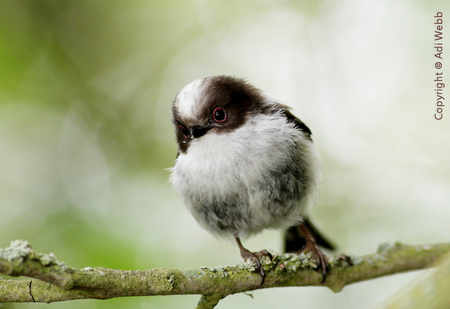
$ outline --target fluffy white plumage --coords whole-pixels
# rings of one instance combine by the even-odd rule
[[[285,107],[274,97],[260,92],[265,104],[273,106],[273,111],[268,113],[249,114],[244,123],[236,129],[225,132],[211,130],[199,138],[192,138],[186,152],[180,152],[172,171],[170,179],[175,189],[182,197],[186,206],[201,226],[210,232],[221,237],[236,236],[246,236],[257,233],[267,228],[277,228],[286,229],[301,220],[308,204],[312,203],[321,177],[318,155],[310,138],[292,122],[288,120],[281,107]],[[192,82],[180,91],[175,101],[179,117],[194,123],[204,121],[199,119],[204,103],[205,88],[209,86],[203,79]],[[302,192],[280,201],[284,190],[296,192],[300,180]],[[301,172],[301,179],[293,177]],[[283,178],[282,183],[276,178]]]

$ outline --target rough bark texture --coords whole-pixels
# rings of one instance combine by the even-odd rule
[[[202,295],[197,308],[212,308],[227,295],[259,289],[275,287],[298,286],[326,286],[336,292],[340,291],[345,285],[401,272],[429,267],[437,258],[450,251],[450,243],[426,245],[406,245],[398,243],[381,245],[376,253],[358,257],[351,257],[352,265],[349,265],[347,258],[340,256],[329,257],[330,269],[326,282],[320,285],[322,275],[314,269],[316,265],[309,255],[286,254],[282,255],[273,254],[273,260],[265,257],[263,261],[266,277],[264,285],[260,286],[261,278],[250,261],[245,261],[240,265],[232,267],[206,268],[180,270],[174,269],[154,269],[143,271],[121,270],[102,268],[86,268],[79,270],[67,267],[63,262],[57,261],[54,255],[36,253],[26,241],[12,241],[10,247],[0,250],[0,273],[9,276],[24,276],[34,278],[34,280],[21,280],[15,281],[0,279],[0,302],[52,302],[79,299],[106,299],[115,297],[134,296],[167,295],[196,294]]]

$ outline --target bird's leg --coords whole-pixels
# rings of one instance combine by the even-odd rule
[[[241,257],[244,259],[251,259],[256,265],[256,269],[260,274],[262,278],[261,285],[263,285],[265,280],[265,273],[263,268],[261,265],[260,257],[264,256],[268,256],[271,260],[272,259],[272,255],[266,250],[262,250],[258,252],[250,252],[248,249],[244,248],[239,237],[235,235],[235,239],[240,250]]]
[[[323,277],[321,283],[325,282],[328,270],[328,263],[327,259],[325,255],[322,251],[317,245],[313,237],[306,227],[303,222],[298,222],[298,226],[305,238],[306,242],[305,246],[297,253],[300,254],[306,252],[311,252],[313,256],[316,260],[318,265],[318,268],[322,270]]]

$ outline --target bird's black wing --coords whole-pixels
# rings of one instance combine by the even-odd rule
[[[311,139],[312,132],[311,131],[304,123],[290,112],[289,108],[285,107],[287,108],[283,108],[283,113],[286,117],[288,121],[289,122],[294,123],[295,127],[296,128],[303,132],[307,138]]]
[[[285,252],[297,252],[301,250],[305,245],[306,241],[298,226],[293,226],[285,231]],[[331,250],[335,250],[336,246],[332,242],[325,238],[306,216],[302,221],[310,232],[317,244],[322,247]],[[278,105],[282,108],[283,115],[284,114],[288,121],[294,124],[296,128],[303,132],[307,138],[308,138],[312,141],[311,137],[312,133],[310,129],[299,119],[291,113],[289,107],[281,104]]]

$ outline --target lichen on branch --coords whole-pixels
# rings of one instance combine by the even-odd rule
[[[273,258],[264,257],[262,262],[266,275],[265,283],[260,287],[261,280],[252,262],[247,260],[236,266],[179,270],[175,269],[154,269],[141,271],[86,267],[80,270],[68,267],[64,263],[57,260],[54,254],[35,253],[27,241],[13,241],[8,248],[0,249],[0,274],[11,276],[23,276],[34,278],[34,280],[10,280],[0,279],[0,302],[52,302],[77,299],[106,299],[116,297],[139,296],[196,294],[202,295],[197,308],[212,308],[223,298],[232,294],[273,287],[302,286],[325,286],[336,292],[340,291],[345,285],[401,272],[429,267],[437,258],[450,251],[450,243],[423,245],[385,244],[380,246],[376,253],[360,256],[329,256],[330,271],[325,282],[321,283],[321,274],[313,269],[317,266],[309,254],[286,254],[280,255],[272,252]]]

